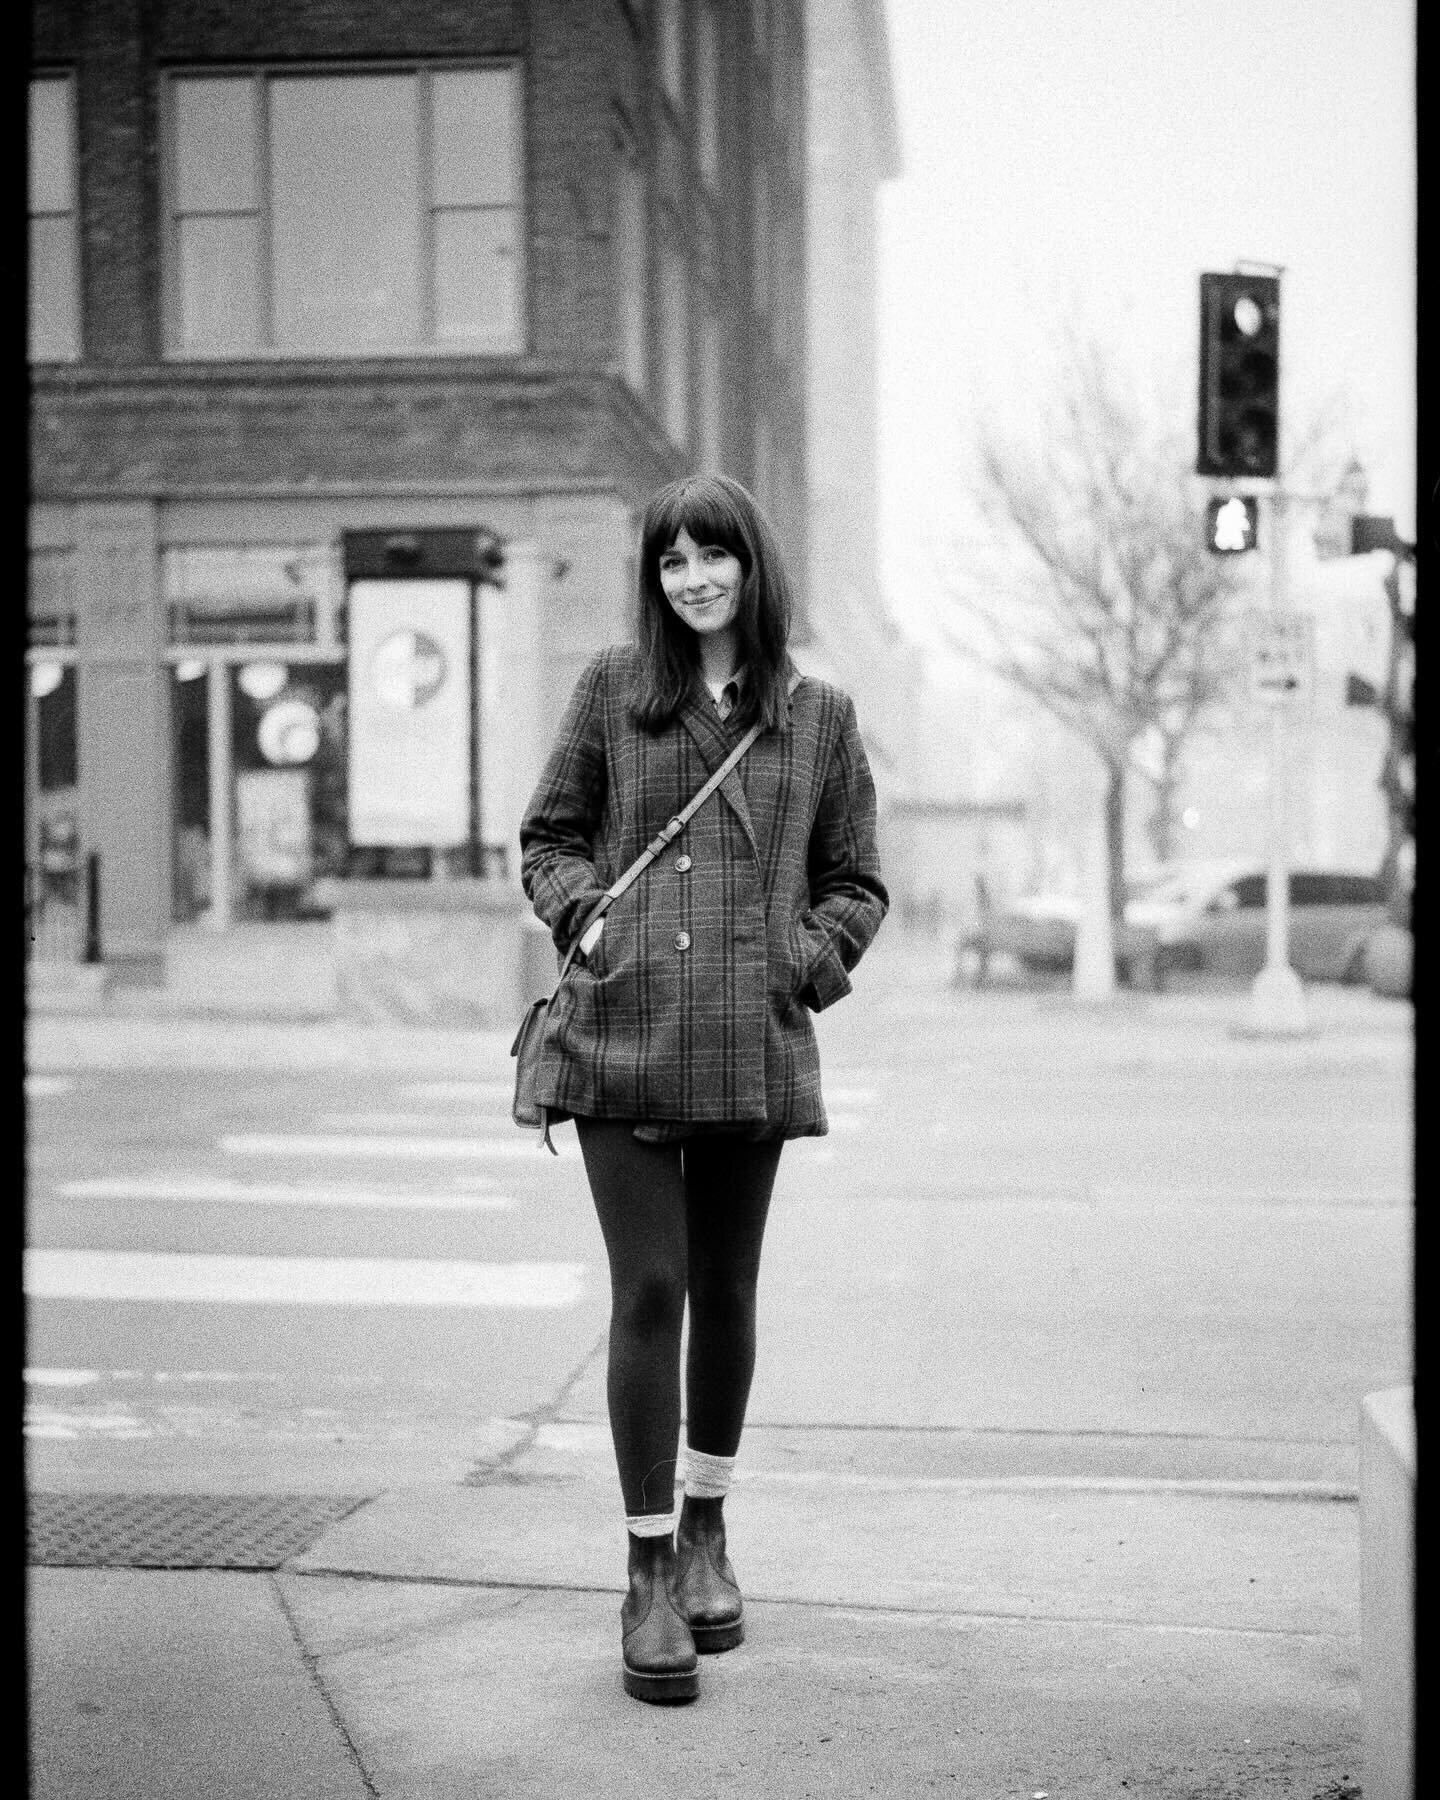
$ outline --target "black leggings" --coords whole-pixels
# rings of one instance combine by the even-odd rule
[[[612,1296],[607,1383],[608,1408],[626,1514],[667,1512],[672,1508],[681,1411],[680,1344],[687,1297],[690,1313],[685,1372],[686,1435],[692,1449],[732,1457],[738,1449],[755,1361],[757,1284],[763,1233],[783,1140],[755,1142],[724,1134],[698,1134],[681,1143],[653,1144],[637,1141],[628,1122],[578,1118],[575,1122],[607,1253]]]

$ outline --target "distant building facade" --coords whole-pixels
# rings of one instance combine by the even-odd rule
[[[901,152],[883,0],[812,0],[807,9],[807,59],[810,95],[807,162],[807,446],[809,506],[808,587],[813,628],[811,661],[855,696],[881,800],[882,849],[900,846],[892,833],[895,803],[912,793],[915,776],[914,698],[919,679],[919,653],[906,643],[884,604],[878,576],[878,387],[879,189],[901,173]]]
[[[219,8],[163,0],[33,0],[30,105],[31,459],[27,863],[63,864],[67,845],[100,852],[106,961],[141,974],[158,968],[171,924],[283,913],[318,880],[450,873],[513,884],[518,812],[579,666],[628,627],[636,510],[648,491],[688,467],[723,467],[751,485],[778,523],[808,614],[805,320],[805,16],[797,0],[302,0]],[[363,627],[376,704],[430,720],[461,822],[427,845],[414,822],[375,842],[354,831],[355,646]],[[447,738],[443,694],[462,694]]]

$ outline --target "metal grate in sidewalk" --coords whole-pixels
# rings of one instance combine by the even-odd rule
[[[357,1509],[373,1496],[319,1495],[246,1496],[226,1495],[31,1493],[27,1501],[27,1563],[41,1567],[273,1570],[308,1548],[327,1526]]]

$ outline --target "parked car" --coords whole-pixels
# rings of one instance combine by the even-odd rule
[[[1176,971],[1204,971],[1242,979],[1253,977],[1265,963],[1267,935],[1265,870],[1249,858],[1172,862],[1128,881],[1124,919],[1115,934],[1117,974],[1134,985],[1156,985]],[[1289,950],[1291,964],[1303,979],[1356,982],[1365,979],[1365,950],[1370,939],[1386,922],[1385,892],[1375,876],[1351,870],[1307,867],[1290,873]],[[1024,896],[995,911],[961,944],[961,953],[977,963],[981,980],[990,958],[1008,956],[1033,972],[1063,973],[1072,968],[1080,902],[1072,896],[1044,893]]]
[[[1117,934],[1116,957],[1140,977],[1162,982],[1170,971],[1200,971],[1242,979],[1252,979],[1265,963],[1267,947],[1267,878],[1264,869],[1253,865],[1240,869],[1190,865],[1159,881],[1127,908],[1125,922]],[[1386,891],[1376,876],[1352,870],[1306,867],[1289,873],[1288,948],[1290,964],[1303,980],[1357,983],[1365,979],[1367,944],[1387,924]]]
[[[1366,944],[1363,955],[1363,975],[1370,989],[1378,995],[1408,1000],[1412,994],[1413,972],[1413,936],[1411,928],[1397,924],[1392,920],[1373,934]]]

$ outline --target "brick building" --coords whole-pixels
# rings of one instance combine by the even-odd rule
[[[805,591],[805,17],[790,0],[254,0],[33,0],[30,128],[31,436],[28,860],[61,869],[76,844],[101,854],[105,960],[139,977],[158,969],[173,921],[268,916],[329,881],[477,876],[513,895],[515,823],[552,724],[584,657],[626,630],[636,505],[659,483],[689,466],[725,467],[753,487],[777,523]],[[427,757],[425,786],[454,789],[436,819],[366,836],[354,814],[383,815],[386,756],[369,771],[377,792],[357,798],[354,758],[364,637],[371,705],[436,721],[434,737],[395,754]]]

